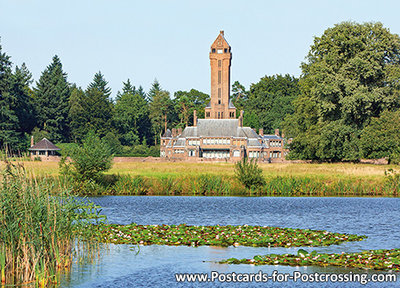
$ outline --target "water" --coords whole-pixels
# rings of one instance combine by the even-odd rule
[[[400,198],[374,198],[300,197],[260,197],[256,198],[240,197],[219,197],[115,196],[89,198],[95,203],[103,207],[102,214],[106,214],[110,223],[127,224],[134,222],[140,224],[178,224],[185,223],[189,225],[255,225],[326,230],[334,232],[364,235],[369,237],[365,240],[326,247],[304,248],[309,251],[314,250],[329,253],[352,252],[373,249],[385,249],[400,248]],[[280,273],[291,273],[298,271],[309,273],[320,272],[351,273],[375,273],[371,271],[332,267],[308,267],[229,265],[216,264],[220,260],[230,258],[251,258],[255,255],[271,253],[296,253],[299,248],[279,248],[229,247],[225,248],[209,247],[200,247],[142,246],[139,253],[131,245],[111,245],[104,250],[96,263],[92,264],[73,265],[71,274],[63,280],[62,287],[232,287],[291,287],[295,286],[310,287],[398,287],[400,283],[370,283],[363,285],[355,282],[345,283],[270,283],[190,283],[180,284],[175,281],[174,273],[210,273],[211,271],[245,273],[256,273],[261,270],[269,274],[276,270]]]

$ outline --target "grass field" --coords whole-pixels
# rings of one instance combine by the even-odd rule
[[[384,180],[385,171],[389,169],[400,171],[399,166],[393,165],[351,164],[353,163],[313,164],[285,163],[273,163],[271,164],[260,164],[266,177],[273,176],[303,176],[311,178],[317,178],[321,180],[363,180],[371,182]],[[127,162],[123,163],[114,163],[111,170],[106,174],[125,174],[134,176],[139,175],[150,177],[160,177],[173,176],[171,177],[194,176],[200,174],[223,175],[230,176],[234,176],[234,164],[230,163],[197,163],[175,162],[162,162],[158,163],[146,162]],[[38,176],[46,175],[57,176],[59,170],[57,162],[35,162],[27,161],[22,162],[24,166]],[[4,162],[0,162],[0,168],[4,166]]]

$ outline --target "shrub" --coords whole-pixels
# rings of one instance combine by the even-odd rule
[[[255,159],[250,160],[246,157],[240,161],[235,164],[235,176],[237,180],[247,188],[250,189],[256,188],[264,185],[265,184],[265,180],[262,174],[262,169],[258,167],[258,165]]]
[[[92,180],[98,181],[103,171],[107,171],[111,168],[113,156],[108,145],[92,132],[90,132],[85,138],[81,146],[73,147],[68,151],[71,161],[69,164],[64,157],[60,163],[60,172],[65,175],[70,175],[76,180],[82,182]]]

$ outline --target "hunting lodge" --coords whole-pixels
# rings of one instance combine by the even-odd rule
[[[220,33],[212,45],[209,55],[211,68],[211,100],[205,108],[205,119],[197,119],[196,111],[194,111],[193,126],[188,126],[184,130],[178,129],[166,130],[161,138],[160,153],[160,157],[175,160],[216,160],[237,161],[245,157],[255,158],[259,161],[277,162],[283,160],[288,151],[285,147],[285,141],[283,136],[280,136],[278,128],[275,131],[275,135],[263,135],[263,129],[260,129],[258,134],[251,127],[243,127],[243,119],[244,113],[242,110],[236,119],[236,108],[230,100],[230,70],[232,55],[230,46],[224,37],[224,32],[220,30]]]

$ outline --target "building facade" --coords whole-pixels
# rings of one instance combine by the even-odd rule
[[[230,70],[232,55],[230,46],[224,37],[224,32],[220,30],[220,33],[212,45],[209,53],[211,70],[211,100],[205,108],[205,119],[197,119],[196,111],[194,111],[193,120],[193,126],[189,126],[184,129],[176,129],[168,130],[161,136],[160,149],[160,157],[172,160],[229,161],[238,161],[245,157],[254,158],[260,161],[276,162],[283,160],[287,152],[284,137],[280,136],[278,128],[275,132],[275,135],[264,135],[261,128],[258,133],[250,127],[243,127],[243,117],[244,113],[242,110],[236,119],[236,108],[230,100]]]

